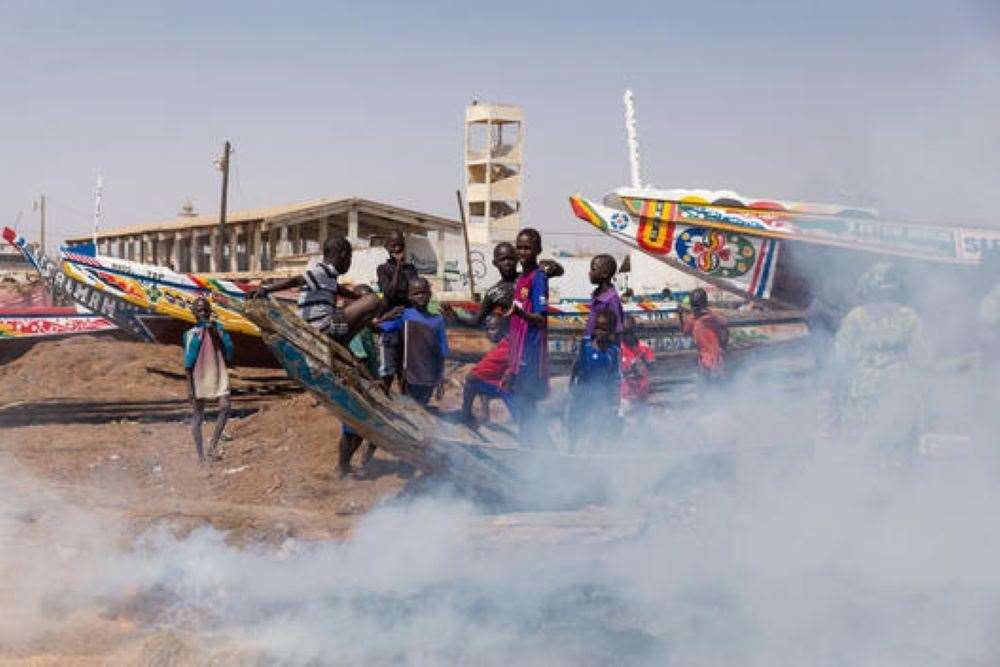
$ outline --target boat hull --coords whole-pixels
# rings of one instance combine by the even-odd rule
[[[853,295],[828,279],[831,271],[843,275],[861,275],[874,261],[891,260],[913,278],[911,287],[920,290],[931,265],[939,282],[967,279],[988,250],[1000,247],[1000,229],[902,222],[880,219],[874,211],[833,205],[751,200],[729,192],[685,191],[658,191],[622,189],[606,196],[602,205],[577,195],[569,199],[575,215],[611,237],[713,285],[750,299],[766,300],[783,307],[806,307],[819,287],[825,284],[825,298],[849,307]],[[768,273],[764,284],[724,273],[733,267],[718,259],[721,252],[743,249],[748,241],[754,249],[771,243],[775,257],[760,268]],[[683,239],[684,233],[700,242],[697,247]]]
[[[77,314],[98,317],[107,321],[112,328],[117,328],[136,339],[149,342],[152,338],[135,316],[144,309],[93,285],[73,280],[63,269],[44,254],[27,243],[26,239],[19,237],[11,228],[3,228],[2,237],[13,247],[20,252],[23,257],[39,274],[48,288],[51,295],[59,295],[67,300],[78,304]]]
[[[264,340],[290,376],[320,398],[340,420],[369,440],[425,473],[454,472],[456,482],[474,492],[496,499],[509,499],[510,483],[516,475],[510,464],[518,449],[517,444],[508,431],[499,427],[474,431],[463,425],[442,419],[404,395],[386,395],[377,379],[370,377],[347,350],[310,327],[287,306],[268,298],[245,302],[245,314],[261,329]]]
[[[237,366],[261,368],[281,368],[281,365],[260,336],[237,332],[230,332],[234,347],[232,363]],[[181,346],[183,342],[183,335],[192,325],[188,322],[163,315],[150,314],[140,316],[141,321],[151,334],[156,343]]]
[[[100,316],[89,313],[79,313],[75,308],[53,308],[49,309],[32,309],[28,311],[0,311],[0,340],[13,339],[50,339],[82,334],[94,334],[110,332],[117,329],[113,323]]]

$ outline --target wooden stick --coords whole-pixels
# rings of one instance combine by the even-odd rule
[[[464,208],[461,191],[456,189],[456,196],[460,217],[462,224],[465,253],[467,262],[470,290],[470,297],[475,301],[476,299],[473,269],[471,262],[471,255],[470,246],[467,223]],[[442,257],[439,261],[443,261]]]

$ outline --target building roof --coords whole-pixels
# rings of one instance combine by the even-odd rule
[[[226,225],[258,221],[273,223],[297,222],[317,217],[340,214],[356,207],[360,213],[426,230],[442,230],[461,234],[463,224],[459,221],[356,197],[339,199],[320,199],[287,205],[227,212]],[[96,238],[100,239],[216,226],[220,218],[216,215],[181,216],[159,222],[140,224],[99,231]],[[70,244],[90,242],[92,234],[69,238],[65,241]]]
[[[524,122],[523,110],[518,106],[509,104],[498,104],[475,102],[466,107],[466,122],[482,122],[488,120],[492,122],[504,123],[511,122]]]

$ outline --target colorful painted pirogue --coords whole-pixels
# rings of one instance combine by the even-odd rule
[[[82,312],[74,307],[51,307],[0,311],[0,339],[16,339],[20,340],[57,338],[80,334],[93,334],[115,331],[115,325],[104,317],[88,312]]]
[[[263,338],[289,375],[325,401],[341,421],[406,462],[425,472],[457,471],[456,480],[470,489],[500,499],[506,498],[511,492],[510,481],[516,475],[508,464],[516,450],[515,442],[507,430],[497,427],[485,427],[478,433],[463,425],[437,418],[405,395],[387,396],[376,379],[369,376],[347,350],[310,327],[296,315],[293,309],[270,298],[244,301],[245,315],[263,331]]]
[[[256,326],[242,315],[240,305],[253,284],[215,279],[197,274],[178,273],[166,268],[106,257],[95,257],[65,250],[61,254],[63,273],[76,284],[83,284],[102,292],[110,294],[141,309],[138,317],[157,342],[178,344],[185,330],[194,320],[190,307],[196,297],[207,294],[215,317],[232,336],[235,348],[234,363],[245,366],[277,367],[278,363],[260,337],[260,333]]]
[[[89,333],[94,330],[112,329],[117,328],[142,341],[153,341],[153,336],[138,315],[151,314],[150,310],[131,303],[111,292],[98,289],[84,282],[71,280],[58,265],[8,227],[3,229],[3,238],[21,253],[38,272],[53,294],[60,294],[77,303],[76,311],[81,313],[80,317],[103,321],[104,325],[99,327],[96,322],[83,326],[79,324],[74,327],[67,328],[66,333]]]
[[[832,205],[752,199],[727,191],[687,190],[659,190],[622,188],[606,196],[602,205],[578,195],[570,197],[570,205],[575,215],[608,235],[718,287],[758,300],[772,300],[787,305],[805,306],[809,300],[809,284],[824,278],[822,269],[836,253],[840,269],[863,267],[873,254],[891,256],[904,263],[929,262],[960,268],[976,265],[984,248],[1000,246],[1000,230],[893,222],[878,218],[873,210]]]
[[[90,256],[63,249],[61,253],[62,271],[71,279],[108,293],[154,314],[161,315],[185,322],[195,323],[190,307],[196,296],[209,294],[214,315],[228,332],[259,336],[259,329],[230,306],[234,299],[241,300],[252,287],[249,283],[239,283],[190,274],[177,273],[169,269],[115,258]]]

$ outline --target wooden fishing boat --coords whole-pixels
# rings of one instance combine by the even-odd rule
[[[212,279],[195,274],[180,274],[164,268],[110,258],[93,256],[63,249],[58,264],[34,248],[9,228],[4,228],[3,238],[22,253],[48,284],[53,293],[61,294],[84,309],[110,321],[113,326],[141,341],[180,345],[184,332],[195,322],[189,306],[200,295],[224,295],[241,298],[253,285]],[[235,349],[234,363],[242,366],[281,367],[261,339],[257,328],[240,314],[221,305],[217,298],[210,301],[215,316],[233,337]]]
[[[370,377],[347,350],[307,325],[290,307],[270,298],[238,302],[233,298],[229,305],[234,308],[244,307],[244,313],[262,332],[263,339],[290,376],[322,399],[340,420],[377,445],[424,472],[437,473],[447,470],[458,472],[454,479],[472,491],[499,499],[509,498],[511,480],[517,476],[511,465],[518,448],[509,430],[498,426],[488,426],[477,431],[460,424],[441,419],[406,396],[386,394],[374,377]]]
[[[16,339],[20,341],[61,338],[81,334],[91,335],[115,331],[117,327],[104,317],[75,307],[37,307],[20,309],[0,309],[0,340]]]
[[[180,345],[184,333],[194,322],[189,305],[199,294],[210,294],[215,290],[227,290],[231,294],[238,293],[233,284],[214,281],[131,262],[124,262],[63,251],[58,264],[39,251],[9,228],[4,228],[2,237],[21,253],[39,273],[52,292],[76,303],[79,313],[88,314],[96,321],[107,321],[107,329],[117,329],[135,340]],[[255,327],[241,316],[212,300],[213,311],[233,337],[235,348],[234,363],[242,366],[281,367],[257,334]],[[77,331],[70,331],[67,323],[61,323],[66,335],[77,333],[93,333],[77,323]]]
[[[104,317],[73,307],[50,307],[12,308],[0,308],[0,364],[16,359],[30,350],[38,342],[62,339],[82,335],[96,335],[105,336],[118,334],[120,330],[111,322]]]
[[[61,267],[9,228],[3,228],[3,237],[9,244],[19,251],[24,259],[39,273],[52,295],[60,295],[77,304],[75,312],[106,322],[109,329],[117,329],[138,340],[149,342],[154,339],[138,317],[142,313],[152,314],[149,310],[128,301],[111,291],[103,290],[85,282],[72,280]]]
[[[73,281],[91,286],[100,291],[110,293],[142,309],[144,316],[159,315],[193,325],[195,320],[190,307],[198,296],[209,296],[214,316],[230,333],[259,337],[259,330],[241,314],[223,305],[217,296],[241,299],[255,286],[248,283],[240,283],[191,274],[178,273],[166,268],[108,257],[86,255],[65,249],[60,254],[62,271]]]
[[[934,263],[943,276],[970,270],[978,264],[985,249],[1000,247],[1000,229],[908,223],[881,219],[874,210],[842,206],[756,199],[725,191],[619,188],[598,203],[576,194],[569,199],[574,215],[609,236],[715,286],[753,300],[800,308],[808,306],[818,285],[830,276],[824,268],[835,267],[839,274],[858,275],[879,257],[890,258],[901,267],[903,275],[917,274]]]

